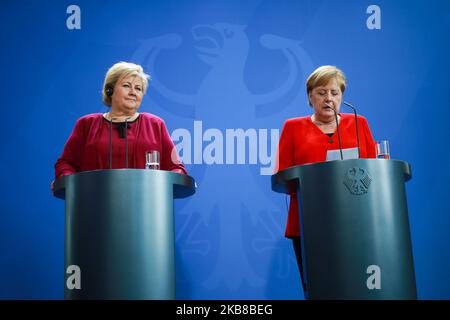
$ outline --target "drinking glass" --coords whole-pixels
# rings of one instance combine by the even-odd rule
[[[376,146],[376,150],[377,158],[382,159],[390,159],[390,155],[389,142],[388,140],[381,140],[377,142]]]
[[[154,151],[147,151],[146,154],[146,161],[145,168],[148,169],[159,170],[160,168],[160,155],[158,151],[156,150],[152,150]]]

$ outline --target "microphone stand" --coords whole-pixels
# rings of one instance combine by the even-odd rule
[[[339,126],[339,124],[336,109],[331,106],[327,104],[327,106],[331,108],[334,112],[336,124],[337,128],[336,128],[338,136],[338,140],[340,152],[341,160],[343,160],[343,154],[341,140]]]
[[[109,153],[109,169],[112,169],[112,126],[113,120],[117,119],[115,118],[111,118],[109,122],[110,122],[110,132],[109,140],[110,138]]]
[[[128,136],[127,132],[128,128],[128,120],[132,117],[127,117],[125,120],[125,151],[125,155],[126,159],[125,160],[125,168],[128,168]]]
[[[358,119],[357,115],[356,108],[349,103],[345,101],[343,101],[343,103],[352,109],[354,114],[356,130],[357,143],[358,151],[358,158],[360,158],[360,143],[359,136],[358,123]]]

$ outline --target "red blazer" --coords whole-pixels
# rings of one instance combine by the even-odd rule
[[[101,114],[97,113],[84,116],[79,119],[66,143],[62,155],[55,163],[55,178],[82,171],[101,169],[109,169],[109,158],[110,124]],[[160,117],[147,113],[140,113],[137,119],[129,123],[128,136],[128,167],[144,169],[146,151],[158,150],[160,154],[160,169],[170,171],[180,168],[185,174],[187,173],[177,154],[164,122]],[[112,141],[113,147],[112,168],[125,168],[125,139],[119,137],[119,131],[113,123]]]
[[[331,138],[320,130],[312,121],[310,116],[288,119],[284,124],[280,138],[277,160],[275,171],[276,172],[293,166],[326,161],[327,150],[339,150],[339,145],[336,131]],[[367,120],[363,116],[358,116],[358,124],[360,143],[360,152],[361,158],[376,158],[375,143],[369,128]],[[339,126],[342,148],[352,148],[357,147],[356,128],[353,114],[339,114],[341,118]],[[290,238],[300,236],[300,230],[298,212],[298,202],[296,194],[290,194],[290,204],[286,229],[285,236]]]

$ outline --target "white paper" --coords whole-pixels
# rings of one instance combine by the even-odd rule
[[[358,157],[358,148],[349,148],[345,149],[342,149],[343,157],[344,160],[349,159],[357,159]],[[341,159],[340,150],[338,149],[336,150],[328,150],[327,152],[327,156],[326,161],[340,160]]]

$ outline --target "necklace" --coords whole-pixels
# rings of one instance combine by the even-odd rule
[[[114,118],[113,122],[123,122],[127,119],[128,122],[133,121],[139,116],[139,113],[137,111],[134,115],[130,116],[123,116],[125,115],[119,116],[112,116],[110,112],[102,114],[104,115],[102,116],[109,121],[113,120]]]
[[[335,119],[334,119],[329,122],[322,122],[318,120],[315,119],[315,115],[313,114],[311,117],[312,122],[318,126],[328,126],[333,125],[333,127],[336,123]],[[339,114],[337,117],[338,119],[338,124],[340,120],[340,118]]]

